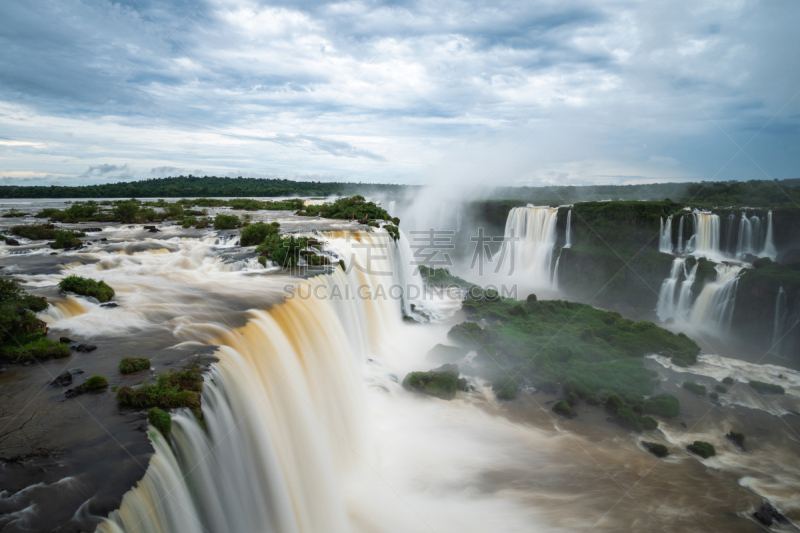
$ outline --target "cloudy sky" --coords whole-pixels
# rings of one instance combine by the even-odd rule
[[[186,174],[407,183],[448,182],[495,185],[626,183],[720,179],[783,179],[800,177],[800,4],[795,0],[502,1],[316,1],[183,0],[42,0],[0,3],[0,184],[89,184]]]

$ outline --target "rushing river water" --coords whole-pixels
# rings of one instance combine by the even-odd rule
[[[347,273],[338,267],[298,273],[263,267],[237,245],[237,237],[209,230],[187,230],[165,223],[158,234],[145,232],[141,225],[104,227],[84,249],[55,254],[41,246],[3,247],[2,265],[32,292],[47,296],[54,305],[42,315],[54,333],[96,343],[97,351],[35,367],[10,367],[0,374],[1,390],[14,392],[23,404],[62,408],[54,433],[62,431],[64,453],[41,475],[21,465],[1,466],[0,530],[86,530],[98,523],[103,532],[303,532],[664,531],[760,531],[750,515],[766,497],[797,523],[800,519],[800,422],[800,374],[788,368],[753,365],[718,355],[704,355],[696,368],[677,368],[657,356],[647,363],[660,374],[660,388],[680,397],[683,413],[644,438],[668,444],[674,454],[662,461],[645,452],[639,436],[608,423],[602,410],[583,405],[576,420],[555,419],[549,407],[555,396],[534,392],[512,402],[497,402],[487,383],[470,376],[471,390],[450,401],[416,396],[399,385],[406,372],[437,367],[424,356],[462,318],[457,299],[415,300],[433,321],[425,324],[403,320],[404,303],[387,296],[392,285],[420,282],[406,271],[408,248],[385,238],[385,231],[299,218],[279,212],[259,212],[258,216],[325,241],[325,249],[352,264]],[[112,385],[135,384],[113,370],[123,355],[149,355],[156,371],[182,365],[198,354],[206,358],[202,427],[188,410],[174,412],[171,443],[146,426],[145,413],[116,409],[112,391],[72,403],[46,384],[46,376],[73,367],[110,376]],[[780,374],[787,383],[787,395],[772,399],[742,391],[716,406],[679,388],[687,371],[699,381],[730,375]],[[55,285],[67,273],[104,280],[116,289],[118,308],[106,308],[81,297],[58,295]],[[695,439],[714,443],[720,455],[704,460],[683,451]],[[724,438],[730,428],[749,434],[746,453]],[[365,287],[371,298],[341,297]]]

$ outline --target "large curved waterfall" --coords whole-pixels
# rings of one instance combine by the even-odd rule
[[[709,212],[695,211],[692,213],[694,225],[694,233],[687,245],[686,250],[698,256],[713,257],[718,256],[720,251],[720,220],[718,215]]]
[[[511,268],[502,267],[504,271],[511,272],[516,279],[522,279],[532,286],[549,287],[553,285],[553,258],[557,237],[556,227],[558,208],[529,206],[513,208],[507,217],[503,245],[494,260],[495,265],[502,261]]]

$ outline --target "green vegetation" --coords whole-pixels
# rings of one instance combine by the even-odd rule
[[[64,210],[53,208],[47,208],[34,215],[38,218],[47,218],[55,222],[72,223],[84,221],[105,221],[111,218],[109,213],[102,212],[99,204],[93,200],[86,202],[75,202],[68,208]]]
[[[687,446],[687,450],[695,454],[700,456],[704,459],[716,455],[715,447],[711,444],[703,441],[694,441],[691,445]]]
[[[395,241],[399,240],[400,236],[400,232],[398,227],[396,225],[390,224],[385,224],[383,227]]]
[[[652,396],[644,401],[644,413],[664,417],[677,417],[680,413],[680,405],[678,399],[672,395],[667,393],[663,393],[658,395]]]
[[[744,448],[745,440],[745,434],[731,430],[726,436],[730,440],[740,447],[740,448]]]
[[[782,386],[763,382],[755,380],[749,381],[749,385],[754,389],[760,393],[784,394],[786,392]]]
[[[311,181],[294,181],[282,179],[203,177],[189,175],[184,176],[97,185],[77,186],[0,186],[0,195],[5,198],[133,198],[137,197],[170,198],[215,196],[226,197],[259,197],[304,196],[325,197],[336,195],[352,194],[369,190],[378,191],[388,194],[398,194],[413,187],[391,184],[364,184]]]
[[[399,219],[393,218],[381,207],[372,202],[367,202],[363,196],[357,195],[349,198],[342,198],[331,204],[320,205],[316,206],[307,206],[302,210],[297,212],[298,215],[311,216],[321,216],[326,218],[356,220],[365,224],[371,221],[379,220],[392,221],[396,226],[400,223]]]
[[[277,222],[270,223],[258,222],[248,226],[241,231],[240,245],[247,246],[258,245],[264,243],[267,238],[273,235],[278,235],[280,226]]]
[[[727,182],[706,182],[689,184],[685,197],[692,205],[709,208],[723,205],[772,207],[796,205],[797,199],[800,199],[800,182],[796,179],[778,181],[754,180],[746,182],[731,181]]]
[[[222,230],[235,229],[241,225],[241,221],[237,215],[218,214],[214,219],[214,229],[218,230]]]
[[[478,350],[476,362],[482,375],[492,380],[495,391],[527,382],[545,392],[557,392],[560,386],[569,400],[583,399],[592,404],[603,402],[621,425],[638,431],[656,428],[657,422],[644,413],[662,416],[677,416],[681,410],[675,396],[663,394],[645,400],[653,391],[654,372],[644,368],[642,356],[653,353],[661,353],[693,365],[700,350],[696,343],[684,335],[676,335],[651,323],[626,320],[616,313],[599,310],[585,304],[563,301],[539,301],[534,295],[523,302],[480,293],[478,298],[466,297],[462,307],[470,316],[470,321],[454,326],[447,335],[450,341],[465,350]],[[429,283],[433,280],[445,283],[469,284],[442,271],[422,271]]]
[[[683,383],[682,387],[687,390],[697,395],[702,396],[706,396],[707,390],[705,386],[689,381]]]
[[[568,418],[572,418],[576,416],[576,414],[569,403],[565,400],[561,400],[554,404],[552,409],[555,413],[563,417]]]
[[[726,377],[721,381],[726,385],[733,385],[735,381],[734,380],[733,378],[729,376],[730,377]]]
[[[139,408],[147,408],[158,407],[162,409],[185,407],[195,410],[199,410],[201,401],[202,379],[198,366],[175,371],[173,370],[158,375],[155,382],[147,382],[136,388],[125,386],[119,388],[116,394],[117,401],[121,406]]]
[[[19,225],[11,228],[11,234],[31,240],[52,240],[56,238],[56,228],[51,224],[36,224],[32,225]]]
[[[663,458],[669,455],[669,452],[667,447],[661,444],[646,441],[642,441],[642,445],[651,453],[659,458]]]
[[[85,278],[75,275],[71,275],[61,280],[58,286],[61,290],[74,293],[85,296],[93,297],[100,302],[106,302],[112,299],[115,295],[115,291],[103,281],[97,281],[89,278]]]
[[[421,264],[418,268],[421,275],[427,284],[443,288],[452,287],[469,290],[471,294],[483,294],[483,289],[479,286],[469,282],[459,277],[451,275],[450,271],[446,268],[430,268]]]
[[[15,209],[11,208],[13,209],[9,212],[2,215],[3,218],[19,218],[23,217],[28,216],[28,213],[22,212],[17,212]]]
[[[713,392],[709,393],[709,399],[714,402],[716,402],[719,398],[719,396],[717,392]]]
[[[728,391],[727,387],[721,384],[717,384],[716,386],[715,384],[715,390],[720,393],[727,393]]]
[[[51,341],[45,337],[46,324],[37,318],[35,313],[43,311],[49,306],[46,299],[33,296],[24,291],[16,280],[8,279],[0,279],[0,360],[20,363],[35,360],[45,360],[53,358],[62,358],[70,355],[69,345]]]
[[[50,243],[50,247],[54,249],[71,249],[80,247],[83,243],[77,237],[85,234],[70,231],[58,230],[55,236],[55,241]]]
[[[291,268],[297,265],[301,257],[304,256],[308,264],[317,266],[329,264],[328,257],[315,253],[321,248],[321,242],[313,238],[288,236],[280,236],[279,231],[279,223],[273,222],[265,231],[266,235],[262,243],[254,250],[266,259],[258,259],[264,266],[268,258],[284,268]],[[256,230],[260,233],[263,229]]]
[[[147,414],[148,422],[159,431],[165,438],[168,437],[171,431],[171,418],[170,414],[157,407],[153,407],[149,409]]]
[[[402,383],[403,387],[408,390],[434,396],[442,399],[449,400],[454,398],[459,385],[459,373],[457,365],[445,364],[438,368],[427,372],[410,372],[404,379]]]
[[[103,389],[108,387],[108,380],[103,376],[96,375],[87,379],[85,383],[85,391],[95,391]]]
[[[128,374],[149,369],[151,365],[149,358],[140,358],[124,357],[119,364],[119,369],[122,374]]]

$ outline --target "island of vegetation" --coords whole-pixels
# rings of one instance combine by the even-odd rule
[[[10,362],[22,363],[30,361],[66,357],[70,355],[70,349],[67,344],[51,341],[46,336],[46,326],[44,322],[37,318],[35,313],[44,311],[49,305],[46,299],[30,295],[20,287],[17,281],[12,279],[0,279],[0,334],[1,338],[0,351],[0,359]]]

